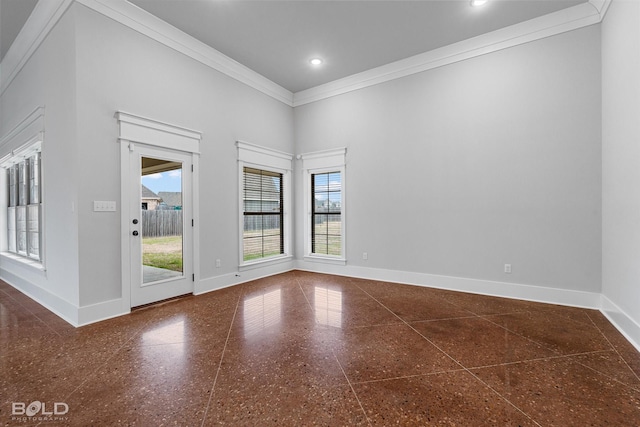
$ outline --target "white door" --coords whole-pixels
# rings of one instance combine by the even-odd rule
[[[130,151],[130,199],[129,232],[131,261],[131,306],[134,307],[193,292],[194,288],[193,273],[192,170],[192,154],[170,149],[138,144],[132,145]]]

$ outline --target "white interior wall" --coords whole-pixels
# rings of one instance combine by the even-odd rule
[[[120,161],[117,124],[113,113],[121,111],[170,123],[202,132],[199,176],[200,184],[199,205],[200,256],[201,262],[197,291],[205,291],[220,286],[216,278],[230,276],[234,278],[238,268],[238,196],[236,140],[242,140],[286,152],[293,153],[293,110],[282,103],[111,20],[77,3],[72,8],[77,17],[77,74],[78,138],[81,158],[78,200],[80,264],[80,306],[87,306],[119,298],[121,293],[120,238],[120,212],[92,212],[92,200],[120,200]],[[215,268],[215,259],[221,259],[221,268]]]
[[[75,23],[72,15],[63,17],[0,97],[1,112],[0,119],[2,132],[0,137],[14,128],[38,107],[44,107],[44,139],[42,147],[43,157],[42,167],[46,180],[43,186],[44,231],[46,271],[42,272],[5,257],[0,257],[0,273],[3,279],[19,288],[70,321],[75,323],[79,296],[78,277],[78,236],[76,207],[78,160],[76,146],[75,122],[76,118],[75,91]]]
[[[640,151],[640,2],[616,0],[612,3],[602,24],[602,90],[603,96],[602,113],[603,227],[603,255],[602,259],[603,279],[603,308],[606,314],[640,347],[640,169],[639,165]]]
[[[600,26],[590,27],[458,63],[293,109],[75,3],[0,98],[0,137],[38,106],[45,106],[46,133],[44,147],[47,274],[36,274],[9,260],[0,259],[2,277],[77,324],[73,310],[121,297],[119,215],[92,212],[92,200],[120,200],[119,160],[115,111],[121,110],[203,131],[200,178],[201,292],[237,282],[238,222],[235,140],[243,140],[296,154],[346,146],[348,186],[347,268],[319,266],[298,261],[298,267],[336,272],[413,280],[429,275],[429,284],[480,292],[522,295],[519,283],[530,287],[531,299],[543,289],[567,290],[566,303],[580,305],[580,294],[603,295],[605,311],[638,344],[638,270],[634,258],[640,248],[635,218],[640,207],[632,195],[640,182],[636,166],[640,85],[636,77],[640,71],[637,3],[615,0],[602,27],[602,77],[600,73]],[[296,185],[296,255],[302,259],[302,189]],[[504,275],[503,264],[512,263],[513,274]],[[222,260],[222,268],[215,268],[214,259]]]
[[[600,27],[591,26],[295,108],[295,135],[297,153],[347,146],[347,268],[331,267],[333,272],[380,277],[404,278],[402,271],[430,275],[426,278],[407,276],[406,281],[421,281],[429,285],[455,287],[478,292],[509,292],[503,282],[589,293],[593,297],[600,293],[601,269]],[[302,192],[297,188],[298,224],[303,214]],[[483,282],[451,284],[451,278],[472,278]],[[303,236],[298,227],[296,254],[302,255]],[[324,268],[307,262],[298,262],[299,267],[313,269]],[[512,264],[512,274],[503,273],[506,264]],[[368,253],[368,260],[362,260],[363,251]]]

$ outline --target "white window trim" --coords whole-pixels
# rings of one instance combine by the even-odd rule
[[[238,149],[238,175],[239,237],[239,247],[238,258],[240,271],[287,261],[292,259],[292,220],[291,216],[292,196],[292,163],[293,155],[257,145],[242,141],[235,141]],[[283,177],[283,222],[284,244],[284,254],[245,262],[243,247],[244,217],[243,192],[243,175],[244,167],[248,167],[280,173]]]
[[[38,107],[30,114],[0,139],[0,168],[4,169],[29,157],[36,152],[41,152],[44,138],[44,107]],[[7,219],[5,214],[0,222],[0,229],[4,236],[1,240],[0,255],[4,260],[15,262],[37,272],[46,273],[46,209],[45,196],[46,192],[45,163],[41,161],[41,181],[40,222],[39,226],[40,240],[40,260],[7,251]],[[3,174],[0,180],[0,185],[6,186],[6,174]],[[7,201],[0,203],[2,209],[6,214],[7,206]]]
[[[347,240],[346,235],[346,161],[346,148],[335,149],[302,154],[297,157],[302,160],[305,211],[304,226],[304,260],[309,261],[340,265],[346,265],[346,244]],[[311,236],[312,213],[311,174],[317,174],[326,173],[329,172],[340,172],[342,185],[341,218],[342,241],[341,256],[316,254],[311,252],[312,247]]]

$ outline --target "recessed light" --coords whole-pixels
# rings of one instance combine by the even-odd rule
[[[319,58],[314,58],[309,61],[312,64],[310,65],[318,66],[322,64],[323,62],[323,60]]]
[[[483,6],[484,5],[489,1],[487,0],[471,0],[471,5],[475,7]]]

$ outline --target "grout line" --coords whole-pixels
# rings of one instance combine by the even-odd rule
[[[212,399],[214,395],[217,381],[225,354],[232,330],[238,310],[241,301],[244,294],[244,288],[238,297],[238,298],[232,319],[229,328],[225,342],[220,356],[220,360],[216,372],[211,389],[209,399],[205,408],[202,419],[201,427],[205,425],[205,423]]]
[[[640,392],[640,387],[627,384],[609,375],[602,372],[583,363],[577,360],[575,360],[575,362],[581,365],[610,380],[618,383],[623,386],[639,392]],[[613,352],[611,351],[606,351],[609,352]]]
[[[364,292],[399,319],[424,339],[431,344],[457,364],[465,371],[468,373],[490,390],[496,395],[530,420],[538,426],[542,427],[541,425],[525,412],[488,384],[483,381],[467,368],[441,348],[417,330],[410,324],[401,318],[369,293],[358,286],[358,288]]]
[[[478,381],[484,385],[494,393],[526,417],[538,426],[543,427],[538,422],[525,412],[504,396],[496,390],[490,385],[484,381],[472,372],[470,370],[466,369],[468,373],[474,377]]]
[[[409,323],[403,319],[365,290],[356,285],[359,289],[365,293],[394,316],[398,318],[401,322],[403,324],[407,326],[422,337],[424,339],[431,344],[448,357],[455,363],[462,367],[463,369],[467,369],[463,365],[433,342],[423,335],[418,331]]]
[[[426,373],[384,378],[354,382],[354,384],[364,384],[388,381],[392,380],[413,378],[446,373],[459,372],[478,369],[485,369],[498,367],[515,365],[524,363],[544,361],[558,359],[571,358],[576,356],[611,352],[611,350],[598,350],[598,351],[566,355],[561,355],[545,357],[541,358],[529,359],[515,361],[489,365],[483,365],[466,368],[465,366],[458,369],[448,369]]]
[[[509,366],[524,363],[534,362],[547,361],[559,359],[567,359],[578,356],[610,352],[610,350],[595,350],[597,351],[579,353],[569,354],[560,354],[552,356],[542,357],[530,359],[526,359],[489,365],[483,365],[471,367],[467,368],[470,370],[491,368],[503,366]]]
[[[353,385],[347,375],[334,350],[332,349],[332,353],[345,378],[361,409],[369,426],[371,426],[372,425],[370,420],[362,404],[360,399],[353,386]]]
[[[110,356],[92,372],[87,375],[80,383],[77,387],[72,390],[65,398],[66,401],[70,399],[73,394],[75,393],[88,382],[90,378],[97,375],[100,370],[105,366],[109,364],[123,348],[135,338],[146,326],[152,322],[153,318],[151,318],[146,321],[138,328],[134,331],[131,335],[121,346],[114,350]]]
[[[600,333],[611,347],[613,351],[617,354],[627,367],[638,380],[639,381],[640,381],[640,377],[631,367],[626,360],[609,339],[588,314],[587,315],[587,316],[593,325]]]
[[[463,372],[467,370],[464,368],[457,369],[453,369],[437,371],[427,373],[407,375],[395,377],[382,378],[374,379],[370,380],[358,381],[353,382],[353,384],[369,384],[388,381],[407,379],[423,377],[450,373]]]
[[[454,320],[465,319],[473,319],[481,317],[473,314],[469,316],[450,317],[444,318],[429,319],[423,320],[408,321],[402,320],[408,324],[427,323],[442,321]]]
[[[558,350],[548,346],[541,342],[539,342],[520,333],[516,331],[510,329],[492,320],[485,317],[481,317],[482,319],[495,325],[511,333],[543,348],[561,356],[564,355]],[[535,313],[527,312],[527,313],[536,315]],[[491,315],[494,316],[496,315]],[[600,350],[595,350],[598,351]]]
[[[315,312],[314,308],[312,305],[303,289],[299,279],[296,275],[294,278],[308,305],[314,315],[314,320],[317,324],[317,316]]]

